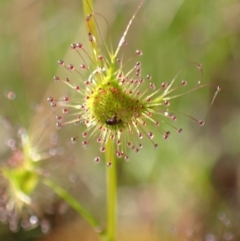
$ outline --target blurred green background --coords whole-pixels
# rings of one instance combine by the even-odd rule
[[[160,147],[153,151],[151,145],[146,144],[140,154],[130,153],[130,162],[119,161],[119,221],[118,240],[161,240],[165,241],[198,240],[214,241],[221,240],[240,240],[239,224],[240,218],[240,168],[239,164],[240,150],[240,114],[239,109],[240,93],[240,3],[236,0],[146,0],[134,21],[127,37],[129,55],[139,48],[145,53],[141,58],[143,74],[151,74],[156,85],[172,80],[176,73],[185,65],[192,62],[201,62],[204,70],[203,79],[209,86],[175,101],[173,108],[199,119],[204,118],[206,122],[205,127],[200,127],[193,121],[188,118],[180,118],[179,125],[185,129],[182,135],[173,134],[168,141],[162,140],[162,136],[156,137]],[[52,76],[59,72],[57,60],[64,59],[69,62],[78,57],[69,49],[72,42],[87,41],[81,0],[68,1],[64,0],[1,0],[0,5],[0,115],[6,115],[14,122],[19,122],[16,111],[20,117],[22,123],[26,128],[37,127],[37,121],[41,116],[34,117],[34,112],[31,107],[34,103],[46,103],[47,96],[57,96],[66,90],[66,86],[56,87]],[[79,181],[69,189],[90,210],[104,223],[105,217],[105,195],[104,162],[97,165],[92,161],[97,147],[92,144],[86,152],[80,144],[70,148],[74,151],[74,173],[79,174]],[[50,233],[42,237],[36,230],[26,232],[22,230],[14,234],[9,231],[7,225],[0,225],[0,240],[8,241],[19,240],[97,240],[97,236],[82,219],[69,210],[67,214],[53,219],[53,227]],[[128,22],[140,2],[125,0],[114,1],[106,0],[97,0],[95,6],[95,11],[106,17],[110,26],[110,32],[115,48]],[[195,82],[199,76],[190,66],[182,73],[189,83]],[[13,90],[17,96],[14,110],[5,96],[7,90]],[[222,89],[211,107],[210,103],[218,84]],[[65,134],[66,150],[69,144],[68,140],[74,130],[68,127]],[[106,27],[103,20],[99,18],[99,24]],[[67,175],[72,174],[69,168]]]

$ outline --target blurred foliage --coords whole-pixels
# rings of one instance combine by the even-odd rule
[[[151,74],[157,86],[163,82],[170,81],[181,68],[190,62],[199,62],[203,64],[204,74],[203,79],[209,86],[177,100],[173,107],[196,118],[205,118],[207,124],[201,128],[188,118],[181,118],[180,123],[184,130],[182,135],[173,134],[168,141],[163,141],[159,136],[160,149],[152,151],[151,146],[146,144],[140,154],[131,154],[129,163],[119,162],[119,240],[162,240],[167,241],[196,240],[239,240],[240,236],[238,225],[240,217],[239,160],[240,154],[239,141],[240,135],[239,129],[240,117],[239,106],[240,74],[239,70],[240,58],[240,5],[238,0],[150,0],[146,1],[135,19],[127,38],[128,44],[127,49],[129,57],[139,47],[143,52],[142,61],[144,74]],[[0,115],[8,116],[14,123],[20,123],[27,127],[32,125],[40,116],[34,118],[33,103],[46,103],[46,96],[55,95],[57,91],[66,91],[64,86],[57,88],[51,77],[58,72],[57,60],[62,58],[71,60],[76,57],[70,50],[70,44],[86,38],[84,19],[82,15],[82,4],[80,0],[71,0],[45,1],[23,0],[0,1],[0,71],[1,75],[0,86]],[[86,151],[77,146],[71,147],[70,157],[74,151],[74,170],[69,175],[79,174],[79,182],[69,190],[104,222],[105,199],[104,162],[96,166],[93,162],[94,144]],[[115,46],[140,1],[133,0],[109,1],[101,0],[96,2],[95,12],[99,12],[108,19],[112,39]],[[98,240],[95,235],[80,218],[70,212],[56,221],[52,232],[40,240]],[[38,230],[22,231],[15,234],[9,233],[7,225],[0,225],[0,240],[32,240],[39,235]],[[190,82],[200,77],[188,66],[182,75]],[[17,97],[14,103],[14,108],[4,95],[8,89],[16,92]],[[211,108],[210,103],[218,84],[222,89]],[[66,149],[69,144],[70,131],[75,132],[68,126],[66,133]],[[99,18],[100,25],[104,22]]]

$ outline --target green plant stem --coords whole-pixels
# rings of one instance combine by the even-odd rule
[[[49,179],[44,179],[43,181],[45,185],[49,186],[52,190],[75,210],[88,222],[90,226],[92,226],[95,231],[99,233],[99,236],[101,240],[106,240],[105,234],[104,232],[100,232],[100,225],[98,221],[81,205],[79,201],[75,199],[72,195],[67,192],[67,190],[59,186],[51,180]]]
[[[114,145],[111,140],[109,140],[106,146],[106,158],[107,168],[106,173],[107,193],[107,233],[108,241],[115,241],[116,235],[116,226],[117,206],[117,170],[115,154]],[[111,166],[109,166],[109,163],[111,163]]]
[[[106,240],[109,241],[115,241],[116,235],[116,224],[117,190],[117,174],[114,144],[110,141],[109,140],[106,146],[106,163],[111,163],[111,167],[107,167],[106,173],[107,191],[107,227],[106,236],[107,234]],[[85,16],[89,16],[88,15],[93,13],[93,5],[92,0],[82,0],[83,5],[83,9]],[[96,43],[97,41],[97,37],[96,24],[94,18],[91,18],[91,20],[87,22],[87,30],[93,34],[95,38]],[[93,62],[97,65],[98,64],[98,60],[97,60],[95,55],[96,55],[97,46],[93,42],[90,44],[90,48],[92,52],[91,54]]]
[[[86,26],[88,34],[90,31],[91,33],[95,38],[96,43],[97,41],[97,39],[96,24],[93,16],[89,21],[86,22]],[[86,17],[91,14],[93,14],[93,5],[92,0],[82,0],[83,6],[83,10],[84,14]],[[95,52],[97,48],[93,42],[89,45],[90,47],[90,49],[92,60],[97,66],[97,58],[96,60],[95,55],[94,50]],[[95,47],[95,51],[94,49]]]

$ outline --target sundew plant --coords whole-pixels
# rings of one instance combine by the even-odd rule
[[[31,125],[24,125],[20,117],[28,112],[25,107],[19,108],[21,100],[17,98],[17,123],[4,117],[9,111],[5,109],[0,120],[0,137],[3,143],[0,149],[0,219],[13,233],[24,230],[39,231],[45,234],[52,230],[52,219],[58,219],[58,214],[66,211],[66,207],[71,206],[74,211],[81,216],[102,241],[119,241],[121,225],[117,223],[118,218],[126,219],[118,202],[118,192],[122,196],[120,181],[128,174],[122,167],[127,169],[131,164],[142,175],[139,163],[148,163],[155,159],[155,153],[160,153],[161,157],[158,163],[171,162],[170,158],[165,158],[163,146],[170,145],[169,150],[184,159],[185,155],[176,151],[169,139],[181,134],[177,139],[186,138],[184,120],[198,126],[204,126],[201,109],[197,110],[193,113],[188,108],[183,109],[181,103],[184,98],[190,99],[191,109],[195,108],[193,103],[198,96],[194,96],[196,91],[203,88],[209,89],[212,84],[204,83],[204,73],[202,64],[193,61],[180,63],[181,68],[175,71],[175,66],[164,66],[164,59],[160,64],[154,59],[147,67],[143,56],[149,55],[148,51],[142,51],[140,42],[135,35],[134,29],[138,27],[138,18],[145,9],[145,5],[150,4],[140,0],[122,29],[113,29],[106,13],[96,12],[92,0],[82,0],[85,31],[80,34],[83,38],[71,44],[69,50],[74,58],[69,61],[62,59],[58,60],[58,65],[53,61],[54,69],[51,74],[58,72],[54,77],[54,82],[46,93],[43,105],[30,102],[34,118],[27,120]],[[34,68],[32,59],[23,51],[22,61],[27,60],[26,64],[15,69],[25,72],[24,78],[25,85],[19,80],[15,88],[25,86],[27,91],[34,87],[30,97],[38,87],[37,79],[41,79],[41,89],[44,86],[41,75],[31,72]],[[95,181],[95,176],[86,177],[85,170],[74,168],[83,163],[101,174],[104,169],[106,176],[106,200],[94,191],[104,192],[104,185]],[[90,212],[79,199],[85,198],[85,187],[94,196],[90,201],[96,205],[98,213]],[[150,65],[153,70],[160,66],[173,73],[164,81],[154,74],[146,72]],[[33,33],[29,39],[28,32],[20,31],[25,44],[25,51],[29,53],[31,48],[28,41],[39,37],[34,31],[36,26],[32,24]],[[40,12],[49,30],[52,26],[44,14],[53,13],[57,4],[50,10],[46,0],[47,12]],[[14,106],[16,90],[4,93]],[[150,204],[137,198],[147,206],[151,206],[156,198],[150,191]],[[190,171],[186,163],[179,163],[186,173]],[[213,84],[215,91],[211,105],[220,89]],[[52,47],[49,43],[47,53],[52,56]],[[171,179],[175,169],[170,173],[164,171]],[[41,59],[38,52],[34,52],[36,59]],[[54,45],[59,34],[54,33]],[[91,158],[85,158],[86,153],[93,154]],[[66,39],[70,37],[63,31],[62,35]],[[145,159],[143,154],[147,149],[149,153]],[[181,179],[176,175],[177,182],[181,185]],[[131,44],[131,36],[134,36],[134,45]],[[79,186],[84,182],[83,193]],[[161,176],[156,168],[153,173]],[[176,54],[171,52],[169,56],[174,58]],[[221,215],[223,221],[228,215]],[[134,183],[134,190],[129,191],[133,194],[136,188]],[[35,17],[35,13],[30,10],[31,15]],[[75,198],[76,188],[79,196]],[[163,48],[160,43],[156,48]],[[130,194],[127,200],[132,201]],[[117,40],[111,35],[117,35]],[[58,39],[60,44],[64,39]],[[57,51],[57,57],[62,58]],[[174,206],[170,211],[175,212]],[[32,48],[36,50],[36,43]],[[30,98],[26,98],[28,105]],[[26,16],[28,22],[29,12]],[[165,218],[160,217],[164,223]],[[125,223],[131,223],[130,219]],[[83,237],[77,237],[80,241]],[[141,231],[141,227],[136,227]]]
[[[204,125],[204,121],[196,119],[171,109],[170,106],[171,100],[182,96],[188,93],[205,86],[201,84],[203,71],[201,63],[190,63],[200,72],[199,77],[196,81],[196,85],[187,90],[187,81],[177,79],[182,71],[181,69],[171,81],[163,83],[157,86],[151,81],[152,75],[143,76],[141,63],[139,59],[143,52],[137,48],[130,59],[124,60],[122,49],[126,47],[127,42],[126,40],[127,34],[137,13],[143,2],[142,2],[128,24],[117,45],[116,50],[112,50],[112,44],[108,44],[102,35],[97,23],[96,19],[103,16],[93,12],[89,13],[86,19],[90,49],[81,43],[71,43],[71,47],[79,56],[80,65],[76,66],[66,63],[62,60],[58,61],[59,65],[70,72],[74,72],[76,75],[69,74],[65,77],[58,76],[54,76],[55,82],[62,82],[69,86],[75,92],[74,97],[63,96],[60,100],[49,96],[48,100],[53,108],[60,107],[61,111],[56,117],[56,127],[60,129],[66,125],[71,124],[80,124],[79,133],[71,138],[73,143],[80,143],[86,149],[93,142],[99,143],[99,151],[96,152],[95,162],[101,161],[101,153],[105,153],[108,143],[112,144],[111,151],[114,152],[117,158],[122,158],[129,160],[128,150],[139,152],[143,145],[142,143],[143,139],[148,139],[152,144],[153,148],[157,148],[159,144],[154,141],[154,135],[162,135],[163,139],[168,139],[171,128],[181,134],[182,129],[175,124],[178,114],[187,116],[200,125]],[[111,167],[113,159],[107,159],[107,164]],[[98,39],[102,40],[103,44],[99,43]]]
[[[56,164],[56,159],[59,167],[61,167],[61,158],[64,153],[58,144],[58,138],[56,132],[49,129],[49,123],[45,118],[41,119],[40,124],[31,126],[27,129],[23,127],[22,123],[12,123],[11,119],[1,116],[0,122],[5,134],[1,137],[6,150],[5,152],[1,153],[0,160],[0,221],[8,226],[11,231],[16,232],[22,229],[27,230],[31,230],[39,227],[42,233],[49,233],[52,224],[50,220],[52,215],[58,213],[60,206],[66,206],[48,186],[47,181],[49,178],[53,180],[52,170],[57,171]],[[7,98],[13,101],[16,96],[14,92],[10,91],[6,93]]]
[[[94,219],[80,204],[73,201],[72,197],[59,194],[85,217],[90,224],[99,231],[103,240],[114,241],[116,237],[117,176],[117,158],[129,161],[129,151],[138,153],[143,147],[145,142],[150,142],[154,151],[160,145],[154,140],[154,136],[161,135],[164,141],[170,137],[172,130],[181,134],[183,130],[177,121],[178,116],[189,118],[201,126],[205,125],[204,120],[194,118],[178,110],[171,109],[171,101],[208,85],[202,84],[203,68],[200,63],[190,63],[176,74],[171,80],[158,85],[153,82],[151,74],[143,75],[141,59],[142,51],[138,49],[127,51],[132,51],[131,57],[125,58],[123,49],[127,48],[127,36],[134,23],[134,19],[145,1],[141,2],[120,36],[118,43],[112,43],[102,32],[98,23],[99,18],[109,27],[107,19],[103,15],[94,12],[92,2],[83,0],[84,11],[86,15],[87,34],[89,42],[88,46],[81,43],[72,43],[71,48],[79,57],[78,65],[67,63],[63,60],[58,61],[59,66],[66,69],[66,76],[54,76],[55,82],[64,84],[72,91],[69,95],[48,97],[49,102],[53,109],[56,119],[56,128],[61,129],[72,124],[79,125],[77,133],[71,137],[72,143],[87,149],[94,142],[99,144],[99,148],[96,152],[94,160],[97,164],[102,161],[106,162],[107,190],[107,221],[106,228],[100,229]],[[180,79],[182,71],[190,67],[198,70],[199,76],[190,87],[185,79]],[[219,90],[217,87],[214,98]]]

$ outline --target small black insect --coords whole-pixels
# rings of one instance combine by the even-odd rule
[[[121,119],[117,119],[117,116],[114,112],[114,115],[110,118],[107,119],[105,123],[108,125],[112,125],[110,126],[116,125],[123,122],[122,121]]]

